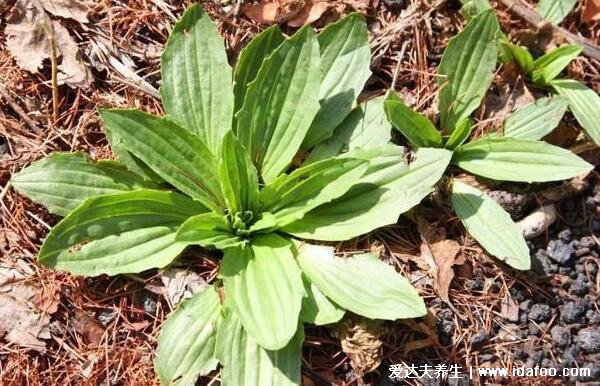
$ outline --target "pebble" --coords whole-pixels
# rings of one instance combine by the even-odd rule
[[[583,247],[591,249],[595,247],[596,245],[595,240],[590,236],[585,236],[580,239],[580,247]]]
[[[479,291],[483,290],[483,283],[479,280],[473,279],[469,279],[465,281],[465,286],[469,289],[475,291]]]
[[[549,258],[548,254],[545,250],[541,249],[531,256],[531,267],[532,271],[541,275],[547,275],[556,272],[558,268]]]
[[[537,322],[548,320],[551,315],[551,311],[550,307],[546,304],[541,303],[537,303],[537,304],[532,305],[530,310],[529,313],[529,318],[534,321]]]
[[[569,288],[569,292],[574,295],[577,296],[581,296],[585,295],[588,291],[588,288],[587,279],[584,275],[580,273],[578,275],[576,280],[571,280]]]
[[[584,302],[568,302],[562,309],[560,318],[563,322],[568,324],[571,323],[576,323],[580,322],[582,318],[585,314],[588,308]]]
[[[574,248],[570,245],[565,243],[561,240],[551,240],[548,244],[546,251],[548,252],[548,256],[553,260],[560,264],[564,264],[568,262],[571,258],[575,252]]]
[[[586,318],[589,324],[600,324],[600,313],[597,312],[593,310],[588,310],[586,313]]]
[[[484,331],[479,331],[472,335],[468,342],[474,347],[478,347],[484,344],[489,339],[488,334]]]
[[[564,242],[564,243],[568,243],[572,241],[572,239],[573,235],[571,230],[569,229],[565,229],[558,233],[558,238]]]
[[[554,326],[550,331],[551,336],[556,345],[560,347],[564,347],[568,346],[571,342],[571,334],[570,329],[565,327],[559,326]]]
[[[580,347],[585,351],[590,354],[600,353],[600,328],[596,327],[589,327],[584,329],[579,330],[577,335],[576,340]]]

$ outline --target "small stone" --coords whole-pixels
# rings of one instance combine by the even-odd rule
[[[585,201],[585,206],[586,210],[592,212],[596,210],[597,203],[594,199],[593,197],[587,197]]]
[[[483,363],[484,362],[490,362],[495,359],[495,355],[490,353],[488,354],[483,354],[479,356],[479,362]]]
[[[586,312],[586,319],[587,319],[589,324],[600,324],[600,313],[599,313],[591,309]]]
[[[488,334],[484,331],[479,331],[472,335],[468,342],[474,347],[478,347],[484,344],[489,339]]]
[[[580,377],[578,378],[582,381],[595,381],[600,379],[600,365],[596,362],[586,362],[581,366],[590,370],[590,372],[589,376],[585,377]]]
[[[585,315],[587,308],[583,302],[567,302],[562,310],[560,318],[563,322],[568,324],[573,323],[578,323],[582,318]]]
[[[578,358],[579,349],[578,345],[574,344],[566,348],[564,354],[564,363],[562,363],[566,366],[572,365],[577,362],[578,362]]]
[[[118,315],[118,311],[115,309],[103,309],[98,312],[97,317],[98,321],[103,325],[106,326],[115,319]]]
[[[592,249],[593,248],[596,246],[595,240],[590,236],[585,236],[580,239],[580,247],[584,247]]]
[[[580,329],[577,335],[576,340],[580,347],[585,351],[590,354],[592,354],[600,352],[600,329],[596,327],[588,327],[590,328]]]
[[[531,270],[540,275],[547,275],[553,273],[557,271],[557,266],[552,263],[548,256],[548,253],[543,249],[539,249],[536,253],[532,255],[531,262]]]
[[[143,291],[142,296],[142,306],[145,312],[151,315],[155,315],[156,313],[157,305],[157,301],[154,295],[148,291]]]
[[[583,274],[578,274],[577,279],[575,280],[571,280],[569,288],[569,292],[574,295],[577,296],[581,296],[585,295],[588,291],[588,286],[586,278]]]
[[[553,327],[550,331],[551,336],[556,345],[560,347],[564,347],[568,346],[571,342],[571,334],[570,329],[558,325]]]
[[[565,229],[558,233],[558,238],[561,240],[565,243],[567,243],[571,242],[572,238],[572,231],[569,229]]]
[[[383,0],[384,4],[389,7],[392,8],[396,8],[404,6],[405,0]]]
[[[532,301],[529,299],[520,303],[520,306],[519,306],[522,311],[527,311],[531,307]]]
[[[469,279],[465,280],[465,286],[469,289],[475,291],[479,291],[483,290],[483,283],[479,280],[472,279]]]
[[[560,264],[564,264],[568,262],[571,258],[575,252],[574,248],[570,245],[566,244],[560,240],[551,240],[548,244],[546,251],[548,252],[548,256],[553,260]]]
[[[535,322],[539,322],[544,321],[549,319],[551,315],[551,309],[547,304],[539,303],[533,305],[529,313],[529,318]]]

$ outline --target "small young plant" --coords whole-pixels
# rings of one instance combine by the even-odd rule
[[[469,116],[480,104],[492,80],[498,54],[498,39],[500,28],[492,9],[481,13],[470,21],[463,31],[451,40],[443,55],[439,68],[439,92],[440,130],[426,117],[412,110],[392,91],[385,102],[385,111],[391,123],[415,148],[445,148],[453,151],[452,164],[463,170],[484,178],[501,181],[530,182],[542,182],[568,179],[591,170],[592,166],[569,151],[539,140],[556,126],[566,108],[566,102],[560,98],[538,101],[512,114],[505,123],[503,136],[488,136],[468,143],[472,128]],[[530,269],[529,250],[519,229],[500,205],[483,192],[453,178],[451,200],[454,211],[471,235],[491,254],[517,269]]]
[[[561,73],[581,52],[582,48],[577,45],[567,44],[553,50],[534,60],[529,51],[524,47],[513,44],[503,39],[501,43],[507,56],[516,62],[523,71],[528,74],[532,82],[539,88],[548,88],[565,99],[568,103],[568,107],[585,132],[600,147],[600,95],[577,80],[557,78]]]
[[[502,62],[513,61],[528,75],[535,86],[541,89],[548,89],[565,98],[569,109],[583,129],[596,145],[600,146],[600,97],[598,93],[578,81],[570,79],[556,79],[564,70],[583,50],[580,46],[572,44],[566,44],[551,51],[536,59],[532,55],[527,48],[511,43],[505,34],[501,33],[497,37],[500,44],[500,58]],[[576,0],[541,0],[538,4],[537,10],[539,15],[554,25],[559,24],[571,11],[576,4]],[[491,10],[491,6],[487,0],[461,0],[463,4],[463,12],[467,18]],[[539,110],[540,114],[545,107],[543,107]]]
[[[136,110],[108,109],[100,111],[111,147],[120,161],[89,161],[84,154],[56,153],[22,170],[10,180],[18,191],[64,218],[49,232],[38,255],[40,263],[85,276],[135,273],[168,265],[190,244],[223,251],[219,279],[201,292],[180,304],[162,327],[155,368],[164,385],[191,385],[221,364],[221,383],[226,386],[282,386],[299,384],[304,323],[324,324],[337,322],[347,310],[370,318],[391,319],[417,317],[426,314],[425,305],[408,281],[370,253],[335,258],[332,248],[309,245],[300,240],[344,241],[391,223],[431,192],[450,161],[451,152],[444,149],[419,149],[412,163],[405,161],[403,148],[388,144],[391,126],[383,114],[383,98],[377,98],[352,109],[369,73],[370,54],[366,24],[359,14],[351,14],[317,34],[308,26],[286,39],[276,25],[262,32],[242,50],[232,73],[221,36],[207,14],[197,5],[190,7],[175,26],[161,58],[162,83],[161,94],[167,117],[159,117]],[[298,155],[309,153],[306,161],[298,168]]]

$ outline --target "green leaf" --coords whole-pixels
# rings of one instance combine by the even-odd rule
[[[461,0],[462,6],[460,11],[463,16],[468,20],[475,16],[492,8],[488,0]]]
[[[395,92],[391,91],[384,105],[385,112],[388,119],[392,124],[394,128],[404,135],[415,147],[443,147],[442,137],[440,133],[432,122],[426,117],[414,111],[406,105]]]
[[[245,242],[231,232],[231,228],[226,218],[222,215],[211,212],[196,215],[186,220],[179,229],[176,236],[176,240],[188,244],[193,244],[205,247],[212,246],[221,249],[243,245]]]
[[[248,86],[243,106],[237,114],[237,136],[249,151],[265,182],[273,181],[290,163],[300,146],[314,116],[319,108],[318,97],[320,79],[319,64],[319,49],[317,40],[311,27],[304,27],[296,32],[292,37],[284,42],[265,59],[254,81]]]
[[[218,164],[214,157],[198,136],[187,131],[174,122],[135,110],[115,110],[101,110],[100,114],[107,128],[124,147],[150,167],[165,180],[184,193],[197,200],[209,208],[217,210],[225,206],[222,195],[218,174]]]
[[[419,317],[426,314],[426,306],[416,290],[407,279],[398,274],[393,267],[383,262],[372,254],[357,254],[347,258],[335,257],[333,247],[304,244],[299,250],[298,262],[302,270],[309,280],[317,286],[321,292],[344,308],[362,316],[373,319],[393,319]]]
[[[445,148],[452,150],[454,150],[463,144],[469,137],[471,133],[472,129],[472,123],[470,118],[465,118],[457,123],[457,127],[452,131],[452,133],[446,141]]]
[[[597,92],[589,88],[580,82],[573,80],[562,79],[564,80],[554,80],[551,84],[556,91],[558,93],[569,101],[569,108],[573,114],[590,138],[600,147],[600,97]]]
[[[302,217],[306,213],[320,205],[331,201],[347,192],[360,178],[368,168],[368,161],[350,158],[335,158],[317,162],[297,169],[288,175],[282,175],[264,188],[261,192],[262,211],[271,212],[275,218],[277,226],[282,227]]]
[[[298,386],[301,379],[301,349],[304,336],[302,328],[298,330],[293,339],[284,347],[275,351],[266,350],[258,344],[246,331],[235,313],[229,312],[220,326],[217,336],[217,343],[216,354],[223,367],[221,371],[221,386]]]
[[[249,42],[241,51],[238,57],[234,70],[234,82],[235,112],[239,111],[243,104],[248,85],[254,80],[265,58],[269,56],[285,39],[278,25],[273,25],[260,33]]]
[[[545,19],[554,25],[559,24],[572,10],[576,4],[577,0],[540,0],[538,4],[537,9],[538,13]]]
[[[221,272],[228,299],[233,309],[250,335],[263,347],[270,350],[276,350],[285,346],[293,337],[297,329],[302,298],[305,294],[300,272],[294,257],[294,248],[290,241],[275,234],[260,234],[255,237],[248,246],[225,249]]]
[[[518,109],[508,116],[504,123],[503,132],[505,137],[536,140],[540,139],[551,132],[560,122],[568,106],[568,102],[565,98],[559,97],[545,98],[539,99]]]
[[[461,168],[465,170],[483,177],[504,181],[529,182],[544,182],[568,179],[590,171],[594,167],[569,151],[565,149],[540,141],[511,138],[488,138],[469,143],[456,150],[453,162]]]
[[[161,57],[161,66],[162,84],[160,91],[166,112],[191,132],[197,134],[214,155],[218,155],[223,135],[231,129],[234,103],[231,67],[228,63],[223,40],[209,16],[197,4],[188,8],[180,21],[176,23]]]
[[[303,275],[303,279],[307,296],[303,298],[301,311],[300,312],[300,319],[304,322],[319,325],[331,324],[339,321],[344,316],[345,311],[330,300],[312,283]]]
[[[327,204],[322,205],[307,213],[303,218],[292,223],[281,230],[298,237],[317,240],[340,241],[359,236],[380,227],[395,223],[400,215],[417,204],[433,190],[433,186],[440,179],[450,160],[452,152],[442,149],[421,148],[415,152],[415,161],[408,163],[405,158],[403,148],[391,144],[378,148],[366,150],[359,149],[345,154],[349,157],[360,158],[370,160],[370,166],[365,174],[347,193]]]
[[[384,106],[385,96],[379,96],[357,106],[334,131],[331,137],[315,146],[311,151],[305,163],[309,163],[333,157],[341,153],[349,151],[358,148],[368,149],[380,146],[389,142],[391,138],[391,125],[385,115]]]
[[[535,83],[544,85],[548,84],[566,68],[572,60],[580,54],[583,49],[579,46],[566,44],[546,54],[535,60],[534,64],[534,68],[531,74],[532,79]]]
[[[229,210],[231,214],[247,211],[255,212],[259,205],[259,190],[258,173],[250,158],[249,154],[232,132],[228,132],[225,136],[223,142],[220,169],[221,184]]]
[[[491,198],[475,188],[455,180],[453,181],[451,201],[455,212],[465,227],[487,252],[517,269],[526,270],[530,268],[530,261],[529,250],[519,228],[512,220],[507,212]]]
[[[321,72],[322,76],[319,95],[320,101],[320,108],[309,129],[303,144],[303,148],[310,148],[330,137],[335,129],[350,112],[365,83],[371,74],[370,68],[371,54],[368,38],[367,25],[361,13],[351,13],[337,22],[328,25],[318,36],[321,58]]]
[[[442,128],[448,131],[452,130],[458,122],[467,117],[479,106],[492,81],[498,53],[498,45],[497,40],[500,32],[499,25],[493,10],[489,10],[480,14],[469,22],[463,31],[451,39],[444,53],[438,70],[439,104]]]
[[[124,146],[124,145],[114,138],[116,136],[110,131],[106,129],[106,136],[112,152],[116,155],[120,163],[122,163],[129,170],[143,177],[144,179],[158,183],[164,183],[165,181],[141,160],[129,152]]]
[[[510,56],[517,64],[521,69],[528,73],[534,69],[534,60],[527,48],[513,44],[506,40],[500,40],[502,47]]]
[[[33,163],[14,175],[11,180],[11,185],[18,191],[35,202],[45,206],[50,212],[64,216],[81,204],[87,197],[134,190],[144,188],[153,188],[157,186],[153,183],[144,180],[139,176],[129,171],[119,164],[113,161],[103,160],[95,163],[88,160],[87,155],[80,153],[54,153],[49,156]]]
[[[199,375],[206,375],[217,367],[218,361],[215,357],[215,348],[217,336],[217,326],[221,318],[220,314],[221,306],[217,292],[214,286],[209,286],[189,299],[183,301],[163,325],[158,340],[157,356],[154,363],[156,372],[163,385],[194,386]]]
[[[186,244],[175,241],[175,235],[179,226],[189,217],[205,211],[203,206],[182,195],[172,192],[152,190],[136,190],[136,191],[91,197],[87,199],[54,227],[44,241],[38,259],[43,264],[75,274],[94,276],[102,274],[115,275],[121,273],[136,273],[152,268],[163,267],[171,262],[184,248]]]

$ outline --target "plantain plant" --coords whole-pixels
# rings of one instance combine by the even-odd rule
[[[378,97],[356,107],[356,101],[369,75],[370,51],[365,20],[358,14],[351,14],[317,34],[307,26],[286,39],[276,25],[260,33],[241,51],[233,72],[228,62],[222,39],[209,17],[197,4],[189,8],[174,28],[161,57],[162,85],[160,91],[166,114],[165,118],[130,109],[105,109],[100,111],[110,145],[118,160],[91,161],[82,153],[55,153],[21,170],[10,181],[19,192],[64,218],[54,226],[42,244],[38,259],[41,263],[76,274],[91,276],[140,272],[169,265],[187,246],[196,245],[210,249],[222,258],[218,279],[204,290],[180,304],[165,323],[160,334],[155,369],[164,385],[194,385],[198,376],[211,372],[221,363],[221,381],[224,386],[274,386],[297,385],[300,381],[303,323],[325,324],[337,322],[347,310],[370,318],[391,319],[417,317],[427,312],[415,289],[391,267],[369,253],[335,258],[330,248],[309,245],[304,240],[343,241],[397,221],[398,217],[430,193],[451,159],[451,152],[445,149],[418,149],[413,162],[407,162],[402,148],[388,143],[391,127],[383,112],[384,98]]]
[[[479,106],[492,80],[498,56],[500,28],[494,12],[490,9],[473,18],[462,31],[450,41],[444,53],[438,70],[440,123],[441,131],[428,118],[413,111],[393,92],[389,94],[385,102],[385,111],[391,123],[415,148],[444,148],[453,151],[451,164],[465,171],[487,179],[530,183],[562,180],[573,177],[591,170],[592,166],[569,151],[539,140],[557,125],[565,111],[567,102],[561,97],[539,100],[514,112],[505,122],[501,133],[470,141],[472,123],[469,117]],[[453,178],[451,192],[451,201],[454,211],[471,235],[491,254],[517,269],[530,269],[529,250],[519,229],[507,213],[491,198],[476,188]]]

